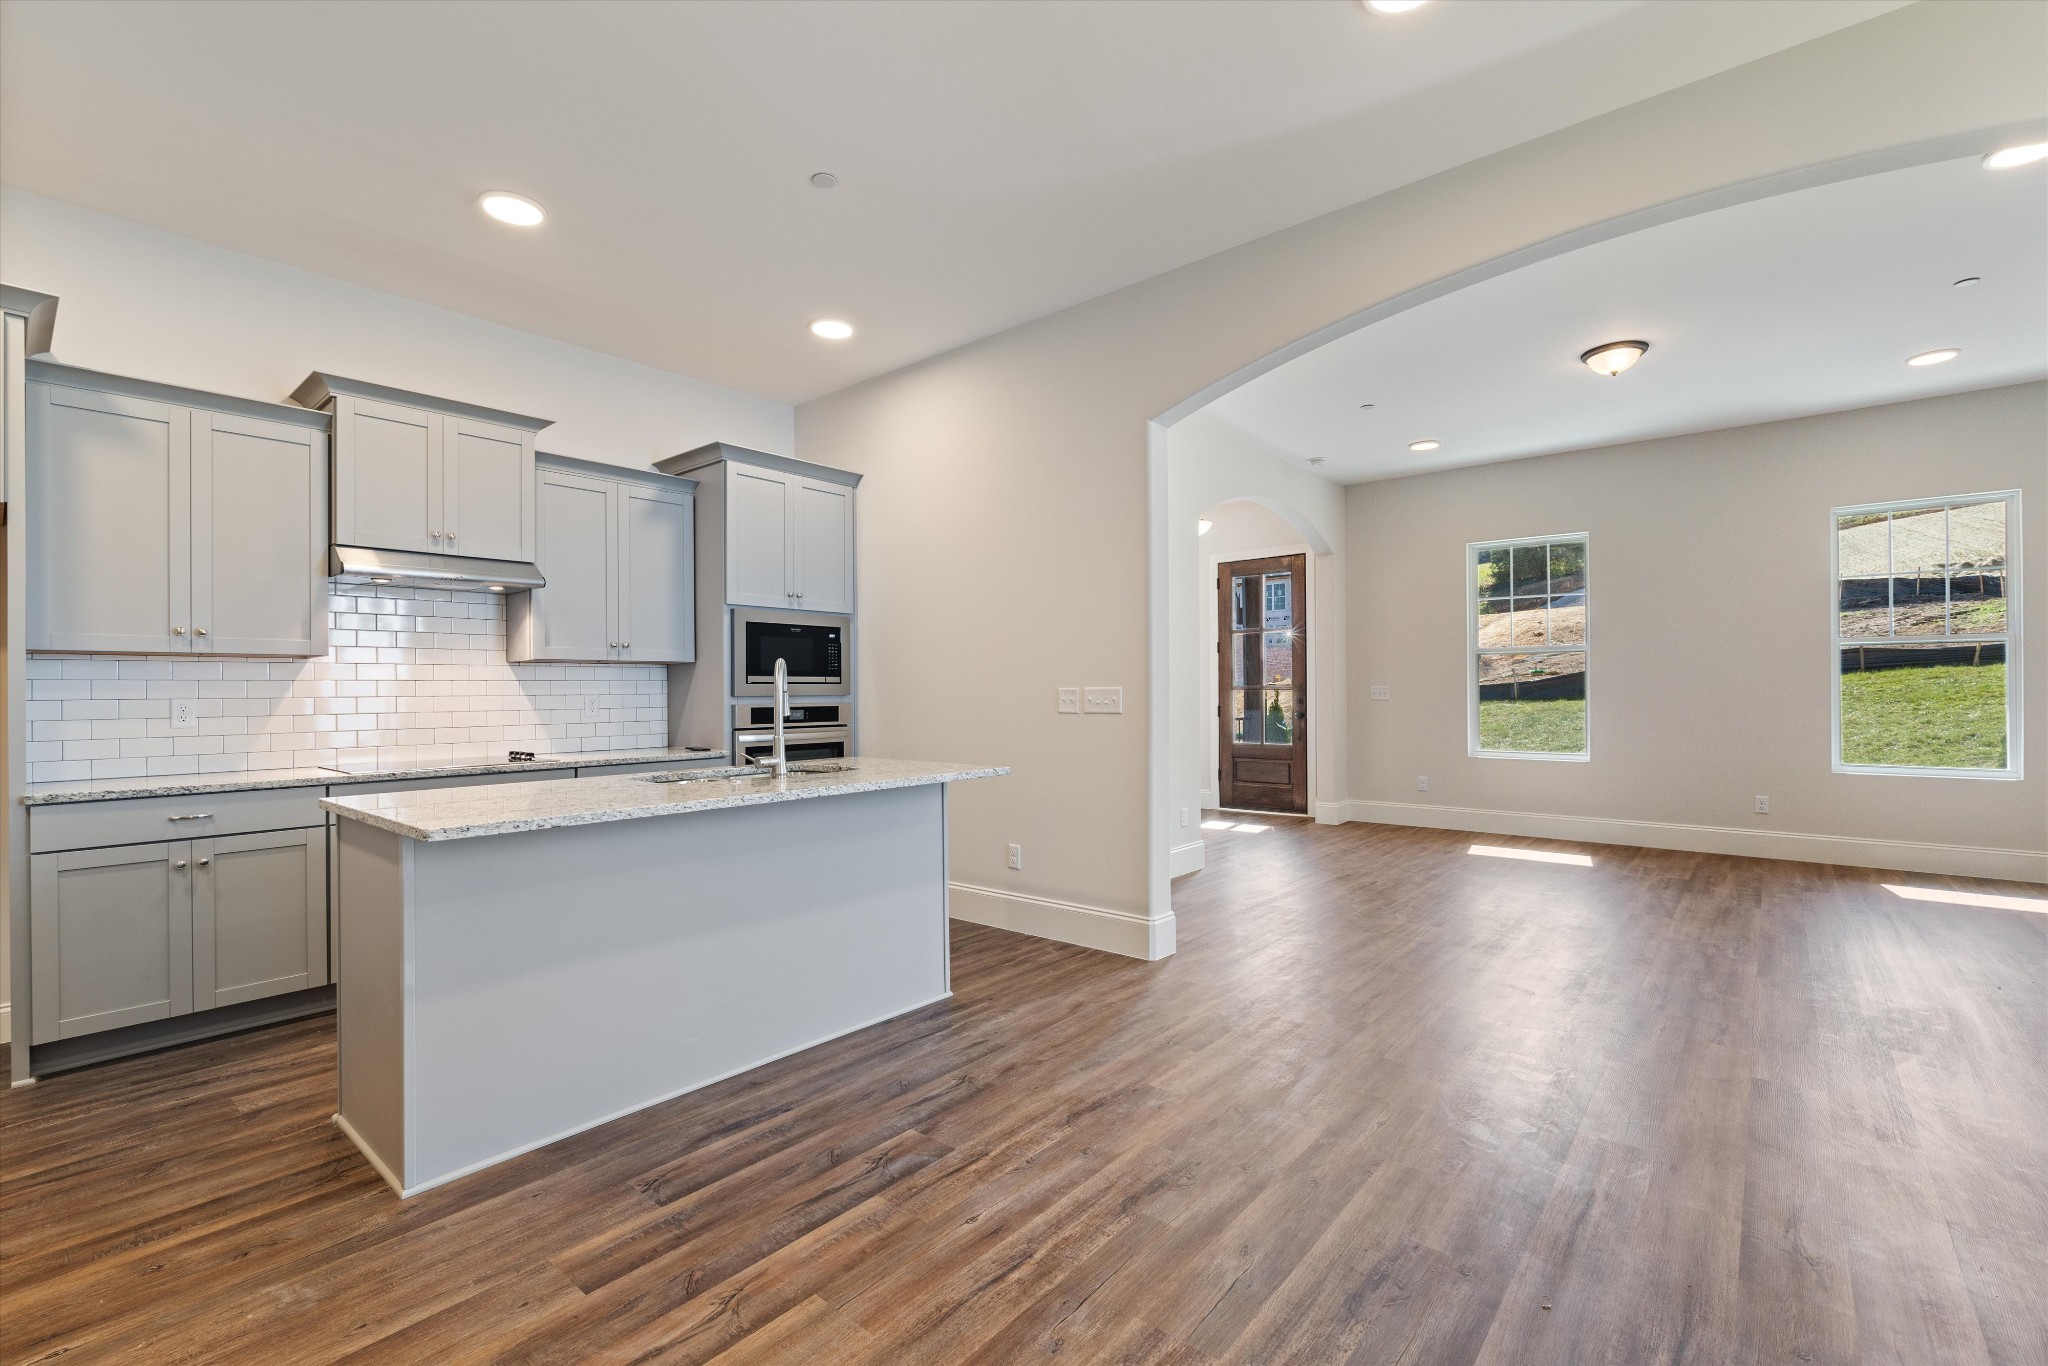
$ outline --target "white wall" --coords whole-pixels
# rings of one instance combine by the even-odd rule
[[[1909,7],[1313,221],[799,407],[798,436],[805,458],[862,471],[863,721],[876,751],[1013,764],[1012,778],[963,788],[954,805],[953,877],[999,894],[955,896],[959,912],[1052,935],[1159,952],[1170,932],[1169,584],[1168,458],[1153,419],[1182,416],[1224,383],[1377,310],[1421,298],[1441,282],[1591,240],[1694,200],[1964,154],[2048,116],[2037,56],[2048,39],[2045,7],[1959,2]],[[1122,684],[1128,707],[1123,717],[1058,717],[1055,688],[1084,683]],[[1007,841],[1025,844],[1024,869],[1004,868]]]
[[[69,364],[249,398],[282,402],[312,369],[554,420],[538,437],[541,450],[644,469],[654,460],[716,439],[783,454],[795,453],[792,407],[11,189],[0,191],[0,271],[7,283],[60,297],[53,355]]]
[[[1347,492],[1351,560],[1351,816],[1355,818],[2008,877],[2048,877],[2048,384],[2034,384],[1354,486]],[[2017,488],[2022,491],[2023,781],[1834,774],[1831,765],[1829,514],[1832,507]],[[1467,757],[1464,545],[1476,541],[1582,530],[1589,535],[1591,761],[1560,763]],[[1709,598],[1685,587],[1708,573],[1717,585]],[[1391,685],[1392,701],[1368,701],[1372,683]],[[1770,796],[1770,815],[1753,813],[1755,795]],[[1510,813],[1566,819],[1531,823]]]
[[[1343,802],[1345,793],[1346,542],[1344,490],[1200,413],[1168,430],[1168,553],[1170,557],[1169,627],[1173,873],[1178,876],[1201,865],[1199,823],[1181,824],[1182,813],[1214,805],[1217,755],[1215,563],[1253,551],[1297,547],[1309,553],[1308,685],[1311,810]],[[1198,521],[1213,514],[1217,523],[1208,536],[1199,536]]]

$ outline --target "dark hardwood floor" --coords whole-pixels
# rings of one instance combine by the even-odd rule
[[[6,1361],[956,1363],[974,1362],[1915,1363],[2048,1362],[2048,915],[1900,901],[1865,871],[1598,847],[1590,868],[1469,857],[1469,835],[1363,826],[1324,828],[1267,818],[1267,832],[1217,834],[1209,870],[1178,884],[1180,955],[1150,965],[972,926],[955,927],[955,999],[399,1203],[333,1128],[331,1023],[311,1020],[54,1078],[0,1099],[0,1357]]]

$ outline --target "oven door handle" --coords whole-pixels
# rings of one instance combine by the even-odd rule
[[[785,723],[785,743],[851,742],[851,732],[848,726],[824,726],[792,725]],[[734,742],[735,747],[753,744],[772,744],[774,736],[772,728],[735,731]]]

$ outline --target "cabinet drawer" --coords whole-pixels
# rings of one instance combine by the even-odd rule
[[[326,792],[321,786],[301,788],[222,792],[176,797],[133,798],[32,807],[29,812],[30,851],[36,853],[171,840],[181,840],[323,825],[326,816],[317,804]]]

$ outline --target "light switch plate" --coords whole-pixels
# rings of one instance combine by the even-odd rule
[[[1122,687],[1100,687],[1090,686],[1085,689],[1083,705],[1085,712],[1092,714],[1114,714],[1123,712]]]
[[[1377,701],[1390,700],[1391,694],[1390,685],[1376,684],[1370,686],[1370,700]]]
[[[1077,687],[1059,687],[1058,692],[1058,705],[1057,709],[1060,714],[1079,714],[1081,710],[1081,689]]]

